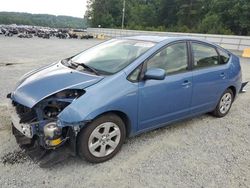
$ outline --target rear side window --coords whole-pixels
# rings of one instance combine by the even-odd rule
[[[194,69],[204,68],[209,67],[215,66],[220,64],[219,59],[218,53],[217,53],[216,49],[210,46],[204,44],[196,43],[192,43],[193,54],[194,60]]]
[[[230,57],[230,55],[224,51],[220,49],[218,49],[218,51],[220,55],[220,64],[225,64],[229,61]]]

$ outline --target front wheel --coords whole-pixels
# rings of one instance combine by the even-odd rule
[[[220,99],[219,103],[217,104],[216,108],[213,112],[213,115],[217,117],[223,117],[228,114],[228,113],[231,108],[233,102],[234,96],[234,95],[231,89],[227,89],[223,94]]]
[[[92,122],[85,128],[79,133],[77,144],[78,149],[78,153],[81,158],[85,158],[88,161],[94,163],[98,163],[106,161],[112,158],[120,150],[125,139],[125,135],[126,135],[124,122],[119,117],[114,114],[106,114],[96,119]]]

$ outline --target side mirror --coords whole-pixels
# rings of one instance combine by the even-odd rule
[[[149,79],[154,80],[164,80],[164,79],[166,75],[166,74],[165,70],[158,68],[151,68],[147,70],[144,76],[145,81],[146,80],[151,80]]]

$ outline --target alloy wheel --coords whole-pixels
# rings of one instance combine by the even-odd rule
[[[220,101],[219,109],[222,114],[226,114],[229,110],[231,106],[232,101],[232,97],[231,93],[225,93],[222,97]]]
[[[119,143],[121,138],[121,132],[119,126],[112,122],[106,122],[102,124],[101,124],[94,129],[89,138],[88,143],[88,148],[91,154],[95,156],[96,157],[104,157],[110,154],[115,150]]]

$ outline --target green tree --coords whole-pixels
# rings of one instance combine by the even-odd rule
[[[126,0],[126,7],[125,26],[130,29],[138,29],[161,30],[187,32],[196,32],[220,34],[250,35],[250,0],[174,0]],[[99,25],[103,27],[112,27],[116,28],[121,26],[122,4],[123,0],[89,0],[89,5],[87,13],[92,17],[91,25],[95,27]]]
[[[226,0],[222,0],[218,1],[219,0],[213,0],[213,9],[211,9],[211,13],[218,15],[220,19],[234,34],[241,35],[249,35],[250,25],[250,1],[248,0],[229,0],[231,1]]]

